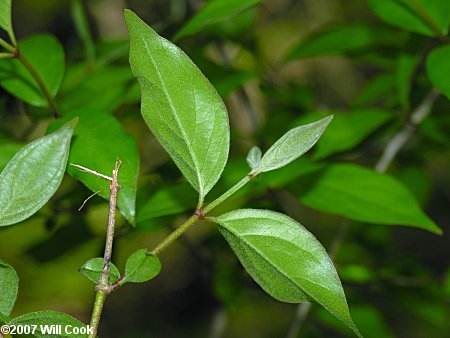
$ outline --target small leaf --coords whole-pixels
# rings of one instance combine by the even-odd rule
[[[13,30],[11,16],[11,0],[0,0],[0,27],[6,31],[9,35],[10,37],[13,36]]]
[[[183,51],[165,39],[161,37],[149,27],[132,12],[127,10],[125,14],[130,36],[130,61],[133,72],[140,82],[142,94],[141,112],[147,124],[158,140],[175,162],[191,185],[199,192],[200,205],[207,194],[216,183],[220,177],[228,157],[229,143],[229,123],[226,109],[220,97],[209,82]]]
[[[210,25],[227,20],[260,3],[263,0],[211,0],[185,25],[180,30],[176,35],[174,39],[178,39],[182,37],[195,34],[204,30]]]
[[[138,173],[139,167],[139,156],[136,142],[133,136],[126,132],[115,117],[93,109],[81,109],[65,114],[64,119],[56,121],[49,126],[49,131],[55,130],[66,121],[76,117],[80,119],[75,131],[69,158],[70,163],[78,164],[111,177],[115,162],[118,157],[122,162],[118,179],[121,187],[117,200],[119,210],[131,224],[135,225],[135,209]],[[67,170],[70,175],[79,180],[95,193],[108,185],[107,181],[79,170],[70,165]],[[109,189],[105,189],[98,194],[109,201]]]
[[[91,281],[96,284],[98,283],[102,272],[104,258],[98,257],[97,258],[93,258],[89,260],[80,267],[79,272],[85,276]],[[116,282],[120,277],[120,273],[115,265],[112,262],[110,265],[110,283]]]
[[[64,74],[64,51],[61,45],[53,36],[47,35],[36,35],[19,42],[20,51],[27,59],[39,75],[52,96],[55,97]],[[27,69],[16,59],[7,59],[0,62],[0,85],[14,96],[34,106],[47,107],[47,101],[43,95],[37,83]]]
[[[5,316],[9,316],[14,306],[18,293],[18,289],[19,279],[13,267],[0,259],[0,288],[1,292],[0,301],[0,315]]]
[[[440,91],[450,99],[450,79],[448,75],[450,72],[450,46],[445,46],[435,49],[428,55],[427,62],[427,73],[430,80]]]
[[[280,168],[295,160],[309,150],[319,139],[332,119],[332,115],[316,122],[294,128],[289,131],[271,146],[268,151],[264,154],[258,167],[254,172],[256,174],[273,170]]]
[[[158,275],[161,269],[161,265],[160,261],[158,257],[150,254],[147,249],[140,249],[133,253],[127,260],[125,268],[125,277],[121,284],[128,282],[138,283],[145,282],[152,279]]]
[[[312,208],[346,217],[358,221],[378,224],[401,225],[416,227],[438,234],[442,233],[441,229],[423,212],[414,197],[405,186],[394,178],[385,174],[381,174],[369,169],[349,164],[338,164],[328,167],[319,177],[309,180],[301,180],[307,185],[307,181],[311,181],[311,186],[305,186],[304,191],[299,193],[301,202]],[[299,189],[295,189],[297,194]]]
[[[262,152],[260,148],[256,146],[255,146],[251,148],[247,156],[246,160],[252,171],[258,168],[259,165],[261,161],[262,156]]]
[[[72,331],[74,327],[75,328],[85,328],[88,326],[83,323],[69,315],[61,312],[46,310],[48,311],[41,311],[28,313],[24,315],[15,318],[8,323],[8,325],[36,325],[36,332],[31,336],[41,338],[51,338],[56,337],[55,334],[51,334],[42,332],[41,329],[48,325],[61,325],[62,329],[60,334],[57,335],[57,337],[85,337],[85,335],[79,334],[70,334],[65,332],[65,327],[70,327]]]
[[[450,20],[450,2],[445,0],[417,0],[413,1],[409,0],[368,0],[369,4],[375,14],[388,23],[401,28],[428,36],[436,36],[435,28],[440,31],[442,35],[446,35],[448,31]]]
[[[64,175],[69,154],[70,142],[77,120],[74,119],[68,122],[57,131],[53,133],[38,139],[22,148],[11,160],[0,175],[0,226],[10,225],[24,220],[31,216],[36,212],[53,196],[60,184]]]
[[[336,271],[326,251],[311,233],[294,220],[285,215],[267,210],[241,209],[227,213],[211,220],[218,223],[220,231],[232,248],[247,271],[263,289],[273,297],[281,301],[295,303],[310,301],[314,301],[322,305],[335,316],[346,324],[359,335],[358,331],[351,319],[343,289]]]

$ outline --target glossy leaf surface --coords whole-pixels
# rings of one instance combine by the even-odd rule
[[[176,39],[181,37],[194,34],[200,32],[213,24],[227,20],[252,7],[261,2],[261,0],[211,0],[185,25],[181,29],[176,35]]]
[[[122,162],[118,179],[121,186],[117,200],[119,210],[131,224],[135,224],[135,210],[137,182],[139,167],[139,156],[136,142],[133,136],[124,131],[120,123],[112,116],[93,109],[81,109],[69,113],[61,120],[55,121],[48,130],[54,130],[67,120],[78,117],[79,121],[77,128],[74,133],[74,139],[71,148],[69,159],[70,163],[77,164],[111,177],[115,162],[118,157]],[[98,177],[81,171],[72,166],[68,166],[68,174],[79,180],[95,193],[110,183]],[[110,193],[108,187],[98,194],[108,201]]]
[[[98,283],[102,272],[103,264],[104,259],[100,257],[96,257],[89,260],[80,267],[79,272],[85,276],[91,281],[96,284]],[[114,283],[116,281],[120,278],[120,273],[115,265],[112,262],[110,265],[110,283]]]
[[[428,36],[437,36],[436,30],[446,35],[448,31],[450,20],[450,2],[445,0],[369,0],[368,2],[375,14],[388,23],[401,28]]]
[[[311,186],[306,188],[304,192],[300,194],[300,199],[303,203],[312,208],[346,217],[358,221],[380,224],[412,226],[440,234],[441,230],[421,209],[414,197],[404,185],[391,176],[381,174],[369,169],[349,164],[337,164],[329,167],[312,181]]]
[[[1,292],[0,301],[0,314],[4,316],[9,316],[14,306],[18,293],[18,289],[19,279],[16,272],[12,266],[0,259],[0,288]]]
[[[450,70],[450,46],[444,46],[434,50],[428,55],[427,62],[427,72],[428,76],[433,84],[435,86],[445,95],[450,99],[450,76],[449,78]]]
[[[64,74],[64,51],[57,39],[49,35],[35,35],[31,37],[19,42],[20,50],[34,68],[53,97],[55,96],[58,90]],[[0,85],[13,95],[29,104],[36,106],[43,107],[47,107],[47,102],[35,80],[26,68],[16,59],[8,59],[0,61]]]
[[[36,140],[22,148],[11,160],[0,175],[0,226],[10,225],[24,220],[31,216],[36,212],[53,196],[60,184],[64,175],[69,154],[70,144],[71,139],[77,120],[73,119],[53,133]]]
[[[257,174],[277,169],[282,167],[295,160],[309,150],[319,139],[334,116],[331,115],[319,121],[305,125],[300,126],[290,130],[272,145],[263,156],[257,168],[254,172]]]
[[[351,319],[343,289],[336,271],[326,251],[313,235],[297,222],[285,215],[268,210],[240,209],[222,215],[212,220],[218,223],[220,231],[232,248],[247,271],[264,290],[275,298],[281,301],[295,303],[307,301],[314,301],[320,304],[355,331],[358,332]]]
[[[229,145],[229,126],[226,108],[217,92],[184,52],[168,41],[160,36],[149,27],[131,11],[126,11],[125,15],[129,31],[131,44],[130,55],[130,61],[133,72],[140,82],[142,95],[141,112],[147,124],[159,141],[175,162],[191,185],[199,192],[201,202],[218,180],[227,161]]]
[[[160,261],[158,257],[150,254],[147,249],[140,249],[133,253],[127,260],[125,268],[125,277],[122,283],[130,282],[137,283],[145,282],[152,279],[158,275],[161,269],[161,265]]]

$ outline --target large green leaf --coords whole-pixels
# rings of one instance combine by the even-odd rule
[[[152,279],[157,276],[160,272],[161,268],[161,264],[159,258],[149,253],[147,249],[139,249],[128,257],[125,268],[125,277],[121,283],[122,284],[128,282],[139,283],[148,281]]]
[[[450,1],[444,0],[369,0],[369,4],[373,11],[383,20],[395,26],[428,36],[437,36],[436,30],[440,31],[443,35],[447,35],[450,21]]]
[[[314,34],[303,41],[290,52],[289,57],[291,59],[304,58],[322,55],[336,54],[350,52],[359,50],[374,46],[387,44],[398,43],[398,36],[391,31],[384,28],[374,27],[362,24],[353,24],[349,25],[329,27]]]
[[[188,35],[192,35],[201,31],[213,24],[227,20],[256,5],[263,0],[210,0],[187,24],[182,27],[175,37],[175,39]]]
[[[232,248],[247,271],[264,290],[275,298],[281,301],[295,303],[307,301],[314,301],[320,304],[360,335],[350,316],[343,288],[333,264],[326,251],[313,235],[300,224],[285,215],[267,210],[241,209],[233,211],[212,219],[219,224],[219,229]]]
[[[19,42],[20,51],[28,60],[38,73],[49,92],[54,97],[57,92],[64,74],[64,52],[62,47],[58,41],[52,36],[48,35],[36,35]],[[0,85],[13,95],[26,102],[34,106],[47,107],[47,102],[35,80],[26,68],[16,59],[9,59],[0,61]]]
[[[77,164],[111,177],[115,162],[118,157],[122,162],[118,177],[121,187],[117,200],[119,210],[131,224],[135,224],[135,209],[137,182],[139,167],[139,155],[134,137],[124,131],[119,122],[112,116],[93,109],[80,109],[66,114],[64,119],[55,121],[49,128],[50,131],[57,129],[65,121],[76,117],[80,119],[74,134],[74,139],[71,148],[69,159],[70,163]],[[81,171],[72,166],[68,166],[68,174],[79,180],[94,192],[108,186],[108,182],[96,176]],[[105,189],[98,194],[109,201],[109,189]]]
[[[300,193],[300,200],[306,205],[319,210],[343,216],[358,221],[378,224],[401,225],[416,227],[435,233],[440,234],[441,230],[421,209],[414,197],[404,185],[392,177],[369,169],[349,164],[337,164],[329,167],[317,177],[309,180],[302,180],[303,184],[310,185]]]
[[[36,331],[30,337],[46,338],[63,337],[87,337],[83,334],[73,334],[75,328],[86,329],[87,325],[67,314],[55,311],[39,311],[37,312],[33,312],[14,318],[7,325],[36,325]],[[60,325],[62,329],[58,335],[43,332],[43,328],[50,326],[51,325]]]
[[[227,161],[229,146],[229,124],[226,108],[217,92],[184,52],[168,41],[160,36],[149,27],[131,11],[126,11],[125,15],[130,35],[130,61],[133,72],[140,82],[142,94],[141,112],[147,124],[162,145],[171,156],[191,185],[199,192],[201,205],[205,196],[217,182]]]
[[[13,32],[11,16],[11,0],[0,0],[0,28],[4,29],[10,36],[13,36]]]
[[[349,150],[356,146],[391,117],[393,115],[385,110],[364,109],[347,112],[338,112],[334,113],[333,123],[328,126],[326,131],[317,143],[315,152],[313,158],[320,159],[339,152]],[[316,113],[312,116],[307,118],[309,122],[312,118],[316,118]]]
[[[450,100],[450,46],[444,46],[434,50],[428,55],[427,62],[427,72],[428,76],[435,87],[436,86],[443,94],[445,94]]]
[[[0,301],[0,314],[4,316],[9,316],[14,306],[17,297],[18,289],[19,279],[13,267],[0,259],[0,288],[1,292]]]
[[[22,148],[11,160],[0,175],[0,226],[10,225],[25,220],[39,210],[53,195],[61,183],[66,167],[72,134],[78,120],[74,119],[68,122],[57,131],[49,135],[40,138]]]
[[[257,168],[253,171],[255,175],[261,173],[277,169],[282,167],[295,160],[309,150],[319,139],[334,116],[331,115],[327,117],[315,122],[292,129],[285,134],[271,146],[263,156]]]

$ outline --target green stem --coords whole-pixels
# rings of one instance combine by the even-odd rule
[[[241,188],[247,183],[254,177],[252,174],[249,174],[218,198],[212,202],[203,209],[197,209],[197,211],[179,227],[171,233],[165,238],[150,252],[154,255],[158,255],[163,251],[182,235],[193,225],[199,220],[205,219],[205,215],[216,207],[223,202]]]
[[[0,46],[1,46],[7,50],[9,52],[14,54],[16,52],[16,48],[8,43],[4,40],[0,38]]]
[[[420,17],[435,33],[442,41],[447,43],[449,42],[448,37],[443,34],[440,27],[437,24],[434,20],[429,14],[419,1],[415,0],[413,0],[411,4],[416,12],[416,13],[420,15]]]
[[[10,53],[0,53],[0,59],[7,59],[14,58],[14,55]]]
[[[158,255],[159,254],[169,246],[185,232],[194,224],[201,218],[196,214],[194,214],[188,219],[178,228],[167,236],[163,241],[159,243],[151,253],[154,255]]]
[[[220,204],[227,199],[246,184],[247,183],[254,177],[251,173],[242,179],[235,185],[223,194],[204,208],[203,213],[205,215],[211,211]]]
[[[95,332],[90,333],[88,337],[89,338],[96,338],[97,334],[97,329],[99,325],[102,312],[106,296],[106,292],[101,290],[96,291],[96,296],[94,304],[93,311],[91,316],[90,327],[95,328]]]
[[[37,83],[42,93],[46,99],[53,116],[56,118],[60,117],[60,114],[58,112],[56,104],[52,96],[44,83],[42,79],[33,66],[19,50],[20,49],[15,49],[14,51],[17,58],[30,73]]]

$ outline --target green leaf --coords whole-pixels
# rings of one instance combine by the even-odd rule
[[[53,131],[66,121],[76,117],[80,119],[75,131],[68,162],[80,165],[111,177],[115,162],[118,157],[122,162],[118,179],[121,186],[117,200],[119,210],[131,224],[135,225],[135,209],[138,173],[139,169],[139,156],[136,142],[133,136],[123,130],[119,122],[112,116],[93,109],[80,109],[66,114],[62,120],[56,120],[48,129]],[[70,175],[79,180],[94,192],[108,186],[108,182],[96,176],[81,171],[70,165],[67,170]],[[109,201],[109,189],[105,189],[98,194]]]
[[[313,34],[303,41],[290,52],[289,59],[294,59],[311,57],[321,55],[331,55],[355,51],[368,48],[372,46],[398,43],[397,35],[390,30],[378,27],[373,27],[361,24],[352,24],[350,25],[330,27]]]
[[[450,46],[444,46],[433,50],[428,56],[426,64],[427,64],[427,73],[430,80],[440,91],[450,99],[450,79],[448,75],[450,74]]]
[[[53,36],[47,35],[36,35],[19,42],[20,51],[27,59],[39,75],[52,96],[54,97],[58,90],[64,74],[64,52],[62,47],[58,41]],[[47,107],[47,101],[40,90],[39,86],[26,68],[16,59],[9,59],[0,61],[0,85],[6,90],[18,98],[34,106]]]
[[[259,165],[254,172],[256,174],[273,170],[280,168],[295,160],[309,150],[319,139],[334,116],[331,115],[316,122],[294,128],[289,131],[273,144],[263,156]]]
[[[8,323],[8,325],[37,325],[36,330],[32,337],[44,338],[65,337],[84,337],[87,335],[79,334],[70,334],[71,332],[66,333],[65,328],[70,326],[70,332],[75,328],[87,328],[87,326],[83,323],[69,315],[61,312],[46,310],[48,311],[41,311],[28,313],[24,315],[15,318]],[[42,332],[41,329],[45,325],[61,325],[62,327],[61,333],[57,335]]]
[[[260,0],[210,0],[187,24],[182,27],[175,37],[176,40],[182,37],[195,34],[204,30],[209,26],[229,19],[258,4],[262,1]]]
[[[447,34],[450,21],[450,2],[445,0],[368,0],[369,4],[375,14],[388,23],[401,28],[428,36],[436,36],[438,30],[442,36]]]
[[[160,272],[161,268],[161,264],[159,258],[149,253],[147,249],[140,249],[133,253],[127,260],[125,268],[125,277],[121,284],[128,282],[139,283],[148,281],[152,279],[157,276]]]
[[[369,169],[349,164],[336,164],[329,167],[316,178],[301,181],[308,186],[304,186],[304,191],[299,193],[301,202],[312,208],[346,217],[358,221],[378,224],[401,225],[420,228],[438,234],[442,233],[441,229],[423,212],[414,197],[405,186],[394,178],[385,174],[381,174]]]
[[[9,35],[10,37],[13,36],[13,30],[11,16],[11,0],[0,0],[0,27],[6,31]]]
[[[142,94],[141,112],[148,126],[175,162],[191,185],[199,192],[200,206],[205,196],[217,182],[227,161],[229,146],[229,123],[226,109],[218,93],[183,51],[157,34],[132,12],[127,10],[125,14],[130,36],[130,61],[133,72],[140,82]]]
[[[102,272],[104,258],[98,257],[97,258],[93,258],[89,260],[80,267],[79,272],[85,276],[91,281],[96,284],[98,283]],[[112,262],[110,265],[110,283],[116,282],[120,277],[120,273],[116,266]]]
[[[7,263],[0,259],[0,288],[1,292],[0,301],[0,315],[9,316],[14,306],[17,297],[18,291],[19,279],[13,267]]]
[[[255,146],[251,148],[247,156],[246,160],[252,171],[258,168],[259,165],[261,161],[262,156],[262,152],[260,148],[256,146]]]
[[[0,315],[0,325],[3,324],[7,324],[10,320],[10,318],[9,317],[4,315],[1,312]]]
[[[350,316],[344,292],[336,271],[331,260],[324,249],[314,236],[299,223],[285,215],[268,210],[240,209],[225,214],[211,220],[218,223],[220,231],[232,248],[247,271],[263,289],[273,297],[281,301],[293,303],[308,301],[314,301],[322,305],[335,316],[345,323],[359,335],[359,333]]]
[[[327,128],[327,132],[322,135],[316,146],[317,149],[313,157],[315,159],[321,159],[330,155],[352,149],[364,140],[369,135],[392,117],[392,114],[383,110],[367,109],[365,110],[355,110],[347,113],[341,112],[334,113],[333,123]]]
[[[51,134],[40,138],[22,148],[12,159],[5,168],[0,175],[0,226],[10,225],[24,220],[31,216],[41,208],[53,195],[61,183],[66,167],[72,134],[77,123],[77,119],[73,119],[60,128],[59,130]]]

